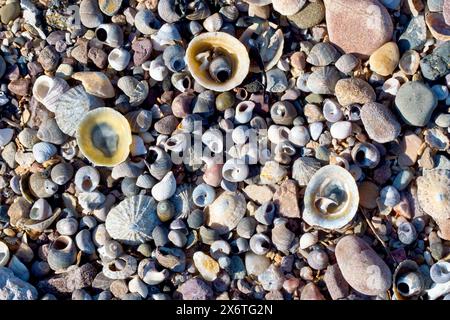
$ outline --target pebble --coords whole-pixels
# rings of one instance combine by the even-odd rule
[[[333,138],[335,138],[341,140],[345,139],[351,135],[352,131],[352,126],[351,122],[347,121],[339,121],[334,123],[333,123],[330,129],[330,132]]]
[[[338,300],[347,297],[349,294],[349,285],[345,280],[339,268],[338,264],[334,264],[327,267],[324,276],[324,281],[330,295],[333,300]]]
[[[370,84],[363,80],[358,78],[351,78],[347,79],[342,79],[337,82],[335,88],[335,94],[339,102],[342,106],[346,106],[357,103],[362,105],[376,100],[376,95],[373,89]]]
[[[445,76],[449,74],[450,70],[450,42],[447,41],[434,50],[432,53],[424,57],[420,62],[421,69],[422,73],[425,78],[433,81]]]
[[[35,287],[28,283],[22,280],[15,276],[13,272],[9,269],[5,267],[0,267],[0,300],[38,300],[38,293]]]
[[[52,71],[56,70],[57,67],[59,62],[60,56],[58,52],[56,50],[54,46],[49,45],[44,48],[40,53],[38,57],[38,61],[46,71]]]
[[[177,291],[181,294],[183,300],[210,300],[213,296],[213,291],[210,285],[206,283],[206,282],[199,278],[192,278],[181,284]]]
[[[398,43],[399,49],[403,52],[410,50],[421,50],[426,43],[427,35],[427,27],[425,21],[424,15],[419,15],[412,18],[407,27],[405,31],[400,37]]]
[[[87,56],[98,68],[102,69],[106,67],[107,65],[107,61],[108,55],[102,49],[94,47],[90,48],[87,54]]]
[[[4,129],[0,129],[0,147],[3,147],[7,145],[12,139],[14,132],[14,130],[10,128],[6,128]]]
[[[9,90],[13,93],[19,96],[24,96],[28,95],[31,83],[30,79],[26,78],[22,78],[15,80],[11,81],[8,85],[8,90]]]
[[[401,131],[401,125],[397,120],[394,114],[387,107],[382,104],[374,102],[371,102],[364,105],[361,110],[361,119],[363,123],[365,129],[370,138],[379,143],[386,143],[395,140],[399,135]]]
[[[6,25],[10,22],[16,19],[20,15],[21,11],[20,5],[19,1],[9,1],[11,2],[7,3],[0,8],[0,18],[2,23]]]
[[[317,25],[324,19],[325,15],[325,8],[323,4],[322,0],[312,2],[308,2],[300,11],[293,15],[287,17],[290,22],[295,26],[300,29],[304,29],[311,28]]]
[[[422,140],[418,136],[411,132],[407,132],[404,136],[400,143],[401,151],[398,158],[398,162],[400,166],[405,167],[414,165],[417,161],[418,157],[418,152],[422,144]]]
[[[383,76],[389,76],[394,72],[398,65],[400,57],[400,53],[396,43],[394,42],[388,42],[374,52],[370,57],[369,62],[371,70]]]
[[[330,41],[339,47],[346,53],[351,53],[363,56],[369,56],[376,50],[391,39],[393,32],[393,24],[390,16],[385,7],[376,0],[325,0],[327,27]]]
[[[260,205],[266,202],[267,202],[271,201],[274,195],[274,193],[270,187],[265,185],[260,185],[252,184],[247,186],[243,189],[244,194],[250,199],[250,200],[255,202]]]
[[[410,170],[401,170],[396,176],[393,182],[393,186],[398,190],[401,191],[407,188],[407,187],[414,177],[414,173]]]
[[[434,110],[437,106],[437,100],[432,90],[428,86],[421,82],[415,81],[409,82],[402,85],[399,90],[395,99],[395,105],[401,116],[406,123],[410,125],[420,127],[424,126],[429,122]]]
[[[365,208],[370,209],[375,209],[377,206],[376,198],[377,199],[379,195],[379,190],[378,186],[374,183],[369,181],[363,181],[358,187],[359,192],[360,196],[360,205]]]
[[[277,206],[278,214],[283,217],[290,218],[301,218],[300,208],[298,202],[298,192],[297,185],[294,181],[289,179],[283,182],[273,196],[273,203]]]
[[[375,296],[383,293],[390,288],[392,281],[392,274],[389,268],[386,264],[374,250],[365,241],[358,237],[353,235],[349,235],[340,239],[336,246],[335,253],[337,262],[344,278],[352,288],[364,294],[371,296]]]
[[[310,282],[311,283],[306,284],[302,289],[300,297],[300,300],[326,300],[322,294],[319,289],[314,283]]]

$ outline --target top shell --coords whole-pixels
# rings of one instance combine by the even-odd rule
[[[235,228],[246,212],[246,202],[244,196],[239,192],[225,192],[216,198],[214,202],[205,209],[207,216],[207,223],[210,228],[217,230],[220,234],[224,234]]]
[[[186,52],[186,59],[188,67],[193,77],[199,84],[208,89],[220,92],[231,90],[241,84],[246,77],[249,71],[250,61],[248,53],[244,45],[236,38],[224,32],[207,32],[196,37],[190,42]]]

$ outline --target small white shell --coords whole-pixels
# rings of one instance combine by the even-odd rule
[[[245,214],[246,208],[246,202],[244,196],[239,192],[228,192],[226,191],[216,198],[213,203],[206,208],[205,211],[207,218],[207,225],[211,228],[218,231],[220,234],[224,234],[235,228]]]
[[[148,35],[156,33],[159,27],[159,22],[158,22],[156,17],[153,13],[153,12],[147,9],[143,9],[145,10],[139,10],[136,15],[135,18],[135,26],[137,30],[143,34]]]
[[[57,151],[56,147],[52,144],[45,142],[40,142],[33,145],[33,155],[35,159],[38,163],[42,163],[48,160],[55,155]]]
[[[334,123],[342,119],[344,115],[338,102],[333,99],[326,99],[323,103],[323,114],[326,120],[330,122]]]
[[[70,88],[66,81],[61,78],[55,77],[50,77],[46,75],[42,75],[36,79],[32,89],[34,98],[41,103],[50,111],[54,112],[56,107],[55,103],[60,97],[63,93],[70,89]]]
[[[234,117],[237,122],[243,124],[247,123],[252,119],[253,111],[256,106],[255,102],[249,101],[242,101],[236,106],[236,110],[235,115]]]
[[[310,124],[309,128],[311,136],[311,138],[315,141],[319,138],[323,131],[324,125],[322,122],[315,122]]]
[[[49,204],[45,199],[41,198],[40,197],[33,205],[30,210],[29,217],[34,220],[40,220],[38,221],[44,220],[48,218],[52,215],[52,209]]]
[[[137,156],[141,156],[146,155],[147,151],[147,149],[144,143],[144,141],[140,136],[134,135],[132,137],[132,142],[130,146],[130,152],[133,157]]]
[[[85,210],[90,211],[97,209],[106,201],[106,197],[102,193],[97,191],[92,191],[94,192],[83,192],[79,193],[78,198],[79,205]]]
[[[122,48],[116,48],[112,50],[108,56],[108,60],[109,64],[113,69],[117,71],[121,71],[125,70],[125,69],[129,63],[131,58],[131,54],[126,49]]]
[[[279,144],[280,142],[284,140],[288,140],[289,138],[290,129],[288,127],[276,125],[272,125],[268,128],[267,135],[268,133],[268,138],[272,144]]]
[[[311,139],[309,132],[307,128],[303,126],[295,126],[290,130],[289,135],[289,141],[293,144],[297,146],[306,146]]]
[[[150,62],[149,69],[148,69],[150,77],[155,80],[158,81],[162,81],[168,76],[169,72],[165,64],[163,59],[163,55],[162,54]],[[145,69],[143,65],[144,71]]]
[[[98,170],[91,166],[85,166],[81,168],[76,172],[74,181],[76,186],[79,191],[84,192],[91,192],[95,190],[99,184],[100,180],[100,175],[98,171]]]
[[[359,203],[359,192],[355,181],[352,175],[342,167],[334,165],[327,165],[316,172],[311,179],[305,190],[304,203],[303,220],[311,226],[319,226],[328,229],[337,229],[343,227],[352,220],[356,213]]]
[[[146,298],[148,294],[148,288],[146,284],[137,276],[135,276],[129,281],[128,286],[130,292],[133,293],[138,293],[142,298]]]
[[[333,124],[330,129],[330,134],[331,132],[332,137],[340,140],[345,139],[351,135],[352,131],[352,123],[348,121],[340,121],[333,123]]]
[[[0,267],[3,267],[7,265],[10,257],[10,252],[8,247],[5,243],[0,241]]]
[[[243,161],[239,159],[230,159],[225,162],[225,163],[222,168],[222,175],[225,180],[232,182],[239,182],[244,181],[247,177],[249,172],[249,168],[247,164]]]
[[[151,193],[155,200],[160,201],[162,201],[168,199],[173,196],[176,190],[176,181],[174,175],[172,171],[169,171],[163,178],[161,181],[154,185],[152,189],[151,188]]]
[[[206,145],[209,149],[215,153],[219,153],[223,152],[223,136],[221,131],[217,129],[207,129],[202,136],[202,143]]]

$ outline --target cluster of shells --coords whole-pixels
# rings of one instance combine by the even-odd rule
[[[333,6],[344,0],[190,0],[103,0],[59,1],[1,0],[0,11],[0,282],[16,287],[5,293],[0,285],[0,299],[72,299],[76,300],[143,299],[283,299],[287,300],[364,299],[450,299],[450,180],[449,141],[450,0],[362,0],[358,2],[391,17],[387,27],[393,35],[368,52],[355,52],[338,41]],[[401,49],[411,34],[423,35],[413,28],[424,28],[424,44],[412,50]],[[260,132],[256,142],[265,147],[255,150],[250,140],[251,130]],[[365,29],[344,36],[351,39],[371,32]],[[200,151],[189,144],[195,135],[200,138]],[[174,162],[173,155],[182,152],[188,161]],[[234,144],[229,148],[223,139],[227,135]],[[425,108],[413,113],[418,100]],[[217,153],[228,157],[222,162],[216,160]]]

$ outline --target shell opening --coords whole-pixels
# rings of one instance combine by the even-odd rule
[[[61,251],[65,249],[70,245],[70,241],[67,238],[63,237],[64,238],[59,238],[53,243],[52,248],[56,250]]]
[[[98,123],[93,129],[91,135],[92,140],[94,146],[100,150],[106,157],[111,157],[117,152],[118,146],[119,138],[112,127],[106,123]]]
[[[151,164],[155,163],[155,162],[158,158],[158,152],[154,150],[149,150],[147,155],[147,159],[146,159],[149,164]]]
[[[83,190],[89,190],[91,189],[93,185],[91,180],[89,176],[84,176],[82,180],[82,184],[81,185]]]
[[[107,37],[107,31],[105,29],[101,28],[99,28],[96,32],[96,36],[98,40],[100,40],[102,42],[106,41]]]
[[[348,198],[346,192],[346,191],[341,183],[334,181],[326,180],[323,185],[320,189],[315,202],[316,207],[321,213],[326,214],[331,214],[336,212],[340,210],[341,206],[345,204]]]
[[[225,82],[230,79],[230,78],[232,74],[232,65],[230,61],[226,56],[222,55],[220,55],[213,59],[209,65],[209,73],[212,78],[217,82],[221,83]]]

